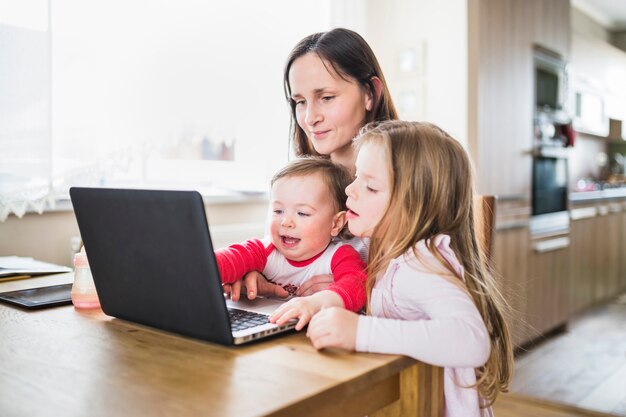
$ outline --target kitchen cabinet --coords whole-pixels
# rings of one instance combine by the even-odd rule
[[[500,289],[512,308],[513,312],[510,325],[514,345],[519,347],[536,339],[540,336],[565,324],[573,315],[626,291],[626,199],[600,199],[584,202],[572,202],[570,209],[571,220],[569,234],[547,236],[539,238],[531,237],[528,226],[528,208],[524,209],[520,207],[509,208],[498,205],[493,257],[493,267]],[[525,212],[525,220],[518,215]],[[518,213],[514,217],[509,213]]]
[[[570,301],[570,314],[578,312],[591,306],[595,301],[595,274],[599,267],[598,254],[595,235],[596,225],[597,209],[593,206],[589,207],[580,207],[576,210],[572,210],[572,217],[570,225],[571,251],[571,286],[569,290]]]
[[[570,260],[571,256],[571,248],[565,244],[560,243],[565,236],[549,237],[544,239],[532,240],[527,226],[497,230],[495,238],[494,267],[503,294],[512,308],[513,315],[510,325],[514,346],[520,346],[566,323],[572,311],[570,290],[572,283]],[[552,241],[558,241],[554,247],[550,247]],[[549,244],[543,246],[540,242]]]
[[[620,120],[626,120],[626,111],[624,106],[626,102],[626,53],[619,49],[600,39],[590,37],[575,31],[572,34],[571,61],[571,72],[572,108],[575,112],[574,126],[578,131],[604,137],[609,134],[609,118]],[[618,136],[623,136],[621,131]]]
[[[540,45],[568,59],[570,54],[570,2],[566,0],[530,0],[526,1],[510,0],[486,0],[468,3],[468,31],[469,35],[468,56],[468,139],[469,149],[476,167],[478,193],[505,196],[530,196],[533,137],[534,83],[533,74],[533,45]]]
[[[620,216],[620,229],[619,264],[619,272],[618,274],[619,278],[620,292],[626,292],[626,202],[622,202],[622,212]]]
[[[598,263],[595,278],[595,297],[598,301],[606,299],[616,294],[619,289],[619,261],[621,218],[621,213],[610,212],[610,205],[603,204],[598,207],[598,216],[596,219],[596,256]]]
[[[568,291],[571,285],[570,262],[570,248],[569,243],[570,237],[565,235],[547,237],[542,239],[533,239],[530,260],[530,274],[528,280],[529,311],[528,316],[529,323],[538,333],[545,333],[561,325],[565,324],[568,318],[570,309],[570,297]]]
[[[626,290],[626,256],[623,251],[626,246],[626,207],[622,201],[601,200],[593,203],[580,203],[573,205],[571,212],[571,239],[572,243],[571,260],[572,285],[570,292],[572,300],[571,313],[575,313],[617,295]]]
[[[529,244],[530,240],[527,227],[517,227],[504,230],[499,230],[495,235],[494,247],[497,248],[493,254],[494,275],[499,285],[499,289],[511,307],[511,315],[509,319],[510,328],[514,345],[520,345],[534,336],[529,326],[527,318],[529,310],[529,298],[527,293],[529,289],[528,278]]]

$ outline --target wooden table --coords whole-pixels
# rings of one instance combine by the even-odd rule
[[[243,416],[441,416],[442,400],[442,373],[440,368],[433,368],[403,356],[351,353],[335,350],[316,351],[302,333],[294,333],[244,347],[225,347],[164,332],[106,316],[101,310],[81,311],[70,305],[31,312],[0,303],[0,415],[4,417],[51,416]],[[33,279],[0,283],[0,292],[72,281],[72,273]]]

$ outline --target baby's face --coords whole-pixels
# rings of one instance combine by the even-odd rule
[[[322,252],[328,245],[332,237],[337,235],[341,227],[337,227],[335,220],[336,211],[329,191],[321,176],[315,175],[284,177],[274,182],[271,194],[271,217],[270,230],[272,241],[278,251],[292,261],[304,261]]]

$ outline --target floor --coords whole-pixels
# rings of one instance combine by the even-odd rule
[[[494,408],[494,413],[496,417],[613,417],[613,415],[596,411],[586,410],[573,406],[521,395],[509,393],[499,396]]]
[[[536,416],[586,416],[607,415],[626,416],[626,294],[607,304],[593,309],[571,321],[566,331],[551,337],[516,357],[516,370],[509,394],[504,396],[496,404],[495,409],[497,417]],[[541,407],[534,411],[530,408],[523,413],[515,413],[525,404],[529,407]],[[544,413],[537,412],[542,408]],[[587,414],[583,410],[591,410]]]

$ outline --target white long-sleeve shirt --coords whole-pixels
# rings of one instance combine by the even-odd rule
[[[384,275],[377,279],[371,295],[371,316],[360,316],[357,330],[356,351],[406,355],[432,365],[444,367],[444,392],[446,417],[467,417],[491,415],[491,409],[479,410],[480,401],[476,388],[463,388],[476,383],[475,368],[484,365],[490,355],[490,338],[480,314],[460,280],[449,272],[427,249],[424,241],[420,241],[416,246],[419,258],[411,250],[391,262]],[[450,248],[450,238],[446,235],[439,235],[434,238],[438,251],[459,274],[463,277],[463,268]]]

